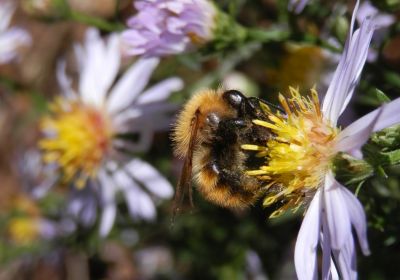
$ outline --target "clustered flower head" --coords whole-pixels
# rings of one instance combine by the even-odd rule
[[[118,34],[111,34],[105,43],[97,30],[91,29],[87,32],[84,46],[76,45],[76,57],[79,64],[79,83],[77,89],[72,86],[72,82],[65,73],[65,61],[60,62],[57,75],[63,93],[50,106],[50,114],[44,117],[41,123],[43,137],[39,142],[44,162],[56,167],[60,183],[70,185],[75,188],[88,190],[75,193],[70,202],[74,205],[70,208],[73,213],[80,215],[82,208],[93,204],[89,200],[81,204],[82,200],[87,197],[87,191],[93,192],[89,199],[93,200],[93,193],[99,193],[101,198],[99,204],[103,209],[100,231],[101,235],[106,235],[110,230],[116,215],[116,191],[123,191],[132,216],[152,219],[155,215],[155,207],[147,191],[161,198],[169,198],[172,194],[172,187],[151,165],[138,158],[127,158],[124,152],[137,153],[145,151],[149,148],[154,131],[167,128],[170,121],[169,115],[174,107],[162,102],[174,91],[181,90],[182,82],[179,78],[169,78],[144,91],[144,89],[159,62],[157,58],[140,59],[128,69],[124,75],[115,83],[120,67],[120,42]],[[137,134],[137,141],[130,141],[120,137],[125,134]],[[93,216],[93,209],[83,215]],[[93,222],[92,218],[83,220]],[[146,191],[142,190],[142,185],[146,187]]]
[[[18,49],[21,47],[30,45],[31,41],[30,35],[23,29],[16,27],[11,27],[9,26],[16,7],[14,1],[5,0],[1,0],[0,3],[0,64],[7,63],[14,59],[18,56]]]
[[[60,234],[61,234],[61,228],[54,222],[44,217],[40,211],[39,207],[35,204],[33,200],[26,196],[19,194],[17,196],[12,198],[8,206],[14,214],[11,217],[6,225],[7,238],[16,245],[21,246],[28,246],[42,240],[50,240]]]
[[[372,132],[380,130],[400,122],[400,115],[395,113],[400,103],[400,98],[386,104],[341,130],[337,125],[338,118],[346,108],[352,96],[367,58],[370,42],[376,26],[374,20],[369,17],[364,19],[359,29],[352,32],[359,2],[357,2],[353,15],[350,30],[343,53],[321,107],[316,90],[311,90],[311,97],[304,97],[294,88],[290,89],[291,94],[289,98],[280,97],[280,102],[285,114],[271,110],[268,106],[264,106],[265,113],[268,117],[269,121],[255,120],[255,124],[269,128],[275,137],[264,145],[243,145],[244,149],[258,151],[258,155],[265,158],[265,164],[257,170],[251,170],[246,173],[266,181],[266,197],[263,204],[268,206],[280,201],[281,207],[273,213],[272,217],[277,216],[289,209],[296,209],[304,205],[308,207],[297,239],[295,251],[295,262],[298,279],[316,279],[318,273],[317,254],[319,243],[322,248],[322,279],[329,279],[338,273],[344,279],[357,279],[357,270],[355,264],[356,252],[352,232],[354,226],[363,254],[369,254],[365,214],[362,206],[353,193],[336,181],[332,169],[332,161],[339,152],[350,153],[364,144]]]
[[[211,1],[205,0],[157,0],[155,1],[147,0],[134,1],[134,5],[137,10],[137,14],[131,17],[127,22],[129,29],[122,33],[125,54],[133,56],[137,55],[152,56],[163,56],[181,53],[190,50],[211,40],[213,36],[213,30],[215,26],[217,10]]]

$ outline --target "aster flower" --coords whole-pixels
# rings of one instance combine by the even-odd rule
[[[181,53],[190,50],[211,40],[213,36],[213,32],[217,10],[209,0],[158,0],[154,1],[148,0],[141,0],[139,1],[134,1],[134,5],[137,10],[137,14],[130,18],[127,23],[129,29],[121,34],[124,41],[124,51],[128,55],[162,56]]]
[[[20,28],[14,27],[9,27],[10,23],[12,17],[16,7],[14,2],[5,0],[1,0],[0,3],[0,64],[7,63],[16,58],[18,54],[18,48],[20,47],[29,45],[31,42],[31,38],[29,34],[24,30]]]
[[[12,241],[14,245],[22,246],[31,245],[40,240],[50,240],[60,233],[57,224],[42,216],[40,210],[34,202],[34,201],[23,195],[18,195],[12,200],[10,212],[15,213],[8,218],[5,226],[8,239]]]
[[[92,213],[82,213],[91,205],[97,205],[103,209],[100,225],[100,235],[107,235],[113,224],[117,209],[115,196],[118,191],[123,192],[131,215],[135,218],[152,219],[155,215],[155,207],[151,197],[168,198],[172,196],[172,188],[168,181],[160,175],[158,171],[149,164],[138,158],[129,158],[125,155],[144,152],[149,148],[154,131],[168,128],[170,119],[169,115],[175,108],[169,104],[162,103],[172,92],[181,89],[182,81],[177,78],[169,78],[143,91],[159,61],[157,58],[141,59],[131,66],[121,78],[115,82],[120,64],[120,43],[118,34],[111,34],[106,44],[102,41],[97,30],[92,29],[87,32],[85,46],[76,46],[76,53],[79,64],[79,81],[77,91],[72,86],[71,80],[66,75],[64,61],[59,65],[58,78],[63,94],[50,105],[50,114],[43,119],[41,125],[44,136],[39,143],[45,163],[56,166],[61,183],[72,185],[76,189],[70,208],[72,212],[85,216],[84,220],[93,222]],[[97,197],[95,204],[86,199]],[[136,141],[128,141],[135,136]]]
[[[50,240],[55,237],[56,233],[56,224],[46,219],[41,217],[36,217],[23,216],[11,218],[8,222],[7,227],[7,231],[9,239],[14,243],[21,246],[34,244],[34,243],[41,239],[46,240]]]
[[[365,18],[359,29],[352,32],[358,5],[358,1],[351,22],[351,31],[348,36],[343,53],[321,107],[316,90],[311,90],[311,97],[304,97],[294,88],[290,88],[291,98],[280,97],[280,102],[286,114],[275,112],[268,107],[264,108],[269,121],[254,120],[255,124],[269,128],[275,137],[267,142],[265,146],[251,145],[243,145],[244,149],[259,151],[260,156],[266,157],[265,165],[256,170],[247,171],[251,174],[267,181],[265,188],[267,193],[263,204],[267,206],[279,202],[282,206],[272,214],[274,218],[288,209],[297,209],[302,206],[309,205],[298,235],[295,250],[295,263],[298,279],[317,279],[317,247],[320,242],[322,249],[322,279],[328,279],[337,272],[344,279],[356,279],[357,275],[355,258],[356,254],[352,231],[354,227],[362,251],[365,255],[369,254],[365,214],[362,206],[353,193],[336,181],[332,169],[332,161],[339,152],[350,152],[361,147],[368,139],[371,133],[400,122],[400,116],[397,112],[400,104],[400,98],[386,104],[356,121],[342,130],[337,126],[338,119],[348,104],[359,79],[368,54],[368,49],[375,27],[374,21],[370,18]]]

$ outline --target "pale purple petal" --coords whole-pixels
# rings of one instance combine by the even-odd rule
[[[338,117],[343,112],[351,98],[355,88],[358,82],[363,68],[367,58],[370,43],[375,27],[374,21],[370,18],[366,18],[361,25],[362,26],[353,33],[352,32],[356,13],[359,5],[359,1],[357,1],[356,6],[353,12],[350,31],[345,45],[343,53],[336,70],[323,102],[322,109],[325,117],[331,121],[332,125],[336,125]]]
[[[307,4],[308,4],[309,0],[290,0],[288,4],[288,9],[289,11],[293,11],[297,14],[301,13],[304,9]]]
[[[332,173],[327,173],[325,180],[325,184],[323,188],[323,208],[326,216],[329,233],[331,240],[331,246],[333,250],[340,250],[344,245],[347,239],[352,238],[351,225],[349,213],[346,202],[343,196],[342,191],[343,186],[338,183],[334,178]]]
[[[366,17],[371,16],[375,17],[374,18],[375,23],[379,28],[386,27],[392,24],[396,21],[396,17],[393,15],[381,12],[372,5],[370,1],[364,1],[360,6],[357,16],[357,20],[360,24]]]
[[[144,104],[154,102],[163,101],[167,99],[171,94],[172,92],[181,90],[183,87],[183,82],[180,78],[174,77],[173,78],[169,78],[153,86],[147,90],[142,93],[138,98],[136,104]]]
[[[146,162],[139,159],[134,159],[127,164],[125,168],[132,176],[146,186],[146,188],[158,197],[167,199],[172,197],[173,193],[173,188],[171,185],[156,169]]]
[[[0,33],[0,64],[7,63],[14,59],[18,57],[18,48],[22,46],[27,46],[31,44],[31,38],[29,34],[24,30],[16,27],[13,27]]]
[[[129,132],[130,129],[134,129],[139,126],[138,123],[144,119],[148,120],[154,124],[154,127],[159,127],[159,122],[166,119],[166,115],[176,112],[180,107],[176,104],[165,103],[159,102],[160,103],[142,104],[139,107],[135,102],[131,109],[124,110],[116,115],[113,119],[113,124],[117,127],[124,124],[129,121],[132,121],[132,124],[129,124],[127,129],[121,129]],[[167,120],[169,121],[169,128],[171,124],[171,120]]]
[[[54,238],[58,235],[57,225],[56,223],[46,219],[40,219],[36,222],[38,223],[40,236],[45,239],[50,240]]]
[[[93,185],[94,181],[92,181],[82,190],[77,190],[75,188],[72,192],[70,199],[69,197],[69,202],[67,210],[68,214],[72,216],[85,226],[89,227],[93,225],[96,219],[97,215],[98,197]]]
[[[12,17],[15,11],[16,7],[15,3],[16,2],[3,0],[1,3],[0,8],[0,32],[2,32],[5,30],[6,30],[10,23]]]
[[[369,138],[377,120],[382,113],[382,106],[373,112],[374,114],[369,115],[368,119],[364,119],[364,121],[360,122],[356,121],[357,127],[351,124],[344,130],[339,134],[337,139],[337,143],[335,147],[336,151],[348,151],[350,152],[357,151]]]
[[[146,57],[157,56],[162,56],[176,54],[193,49],[200,40],[206,42],[212,39],[216,11],[212,3],[207,0],[198,0],[184,1],[173,0],[169,1],[159,0],[154,1],[135,1],[135,7],[138,13],[126,21],[129,29],[122,33],[124,54],[129,55],[142,55]],[[192,43],[193,38],[200,38]]]
[[[297,239],[295,247],[295,266],[298,279],[302,280],[317,279],[317,249],[320,231],[320,222],[321,190],[319,189],[315,194],[307,211],[302,223]]]
[[[322,250],[323,255],[322,258],[322,278],[323,280],[327,280],[331,279],[331,271],[332,259],[331,254],[332,250],[331,245],[331,241],[326,218],[323,214],[321,219],[322,223],[322,238],[321,236]]]
[[[348,238],[343,245],[343,247],[339,250],[333,252],[336,262],[337,262],[340,273],[342,279],[356,280],[357,278],[356,259],[356,253],[353,238]]]
[[[355,195],[345,188],[342,188],[342,192],[344,200],[348,207],[351,222],[356,231],[360,246],[364,255],[369,255],[370,253],[367,236],[367,227],[366,216],[363,207]]]
[[[400,97],[388,103],[383,105],[377,109],[368,114],[354,122],[344,129],[338,136],[338,143],[336,147],[337,151],[349,151],[360,148],[368,139],[372,133],[378,131],[395,124],[400,123],[400,115],[399,111],[400,105]]]
[[[107,109],[109,113],[114,114],[124,109],[132,103],[142,91],[147,84],[154,70],[159,63],[159,59],[155,58],[148,59],[140,59],[133,65],[129,69],[113,88],[110,93],[107,104]]]
[[[67,77],[66,72],[66,61],[64,60],[60,60],[57,65],[57,70],[56,75],[57,73],[57,79],[63,94],[68,98],[71,99],[78,97],[72,88],[72,81]]]
[[[151,145],[153,138],[153,131],[145,128],[143,128],[139,130],[129,130],[129,132],[135,133],[139,134],[139,139],[135,142],[116,139],[113,142],[113,146],[114,148],[123,149],[127,150],[133,153],[144,152],[148,151]]]
[[[42,154],[37,148],[33,148],[24,152],[21,157],[18,156],[18,175],[21,183],[21,187],[31,196],[36,199],[43,198],[57,182],[59,179],[60,175],[57,171],[57,167],[52,165],[45,165],[42,160]]]

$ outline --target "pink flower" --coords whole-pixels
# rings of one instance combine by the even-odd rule
[[[142,0],[133,2],[135,7],[139,12],[130,18],[127,22],[129,29],[122,33],[124,44],[123,48],[126,55],[163,56],[181,53],[192,49],[212,39],[216,13],[216,9],[210,1],[206,0]]]

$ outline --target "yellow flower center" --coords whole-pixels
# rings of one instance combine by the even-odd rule
[[[279,112],[274,112],[267,106],[262,107],[268,117],[268,121],[254,120],[255,124],[269,128],[274,135],[267,142],[265,146],[251,145],[243,145],[242,149],[258,151],[258,156],[265,157],[265,164],[257,170],[251,170],[246,173],[255,176],[268,182],[266,186],[267,194],[263,204],[267,206],[279,201],[284,204],[279,209],[272,213],[271,217],[277,216],[290,208],[298,209],[303,203],[305,199],[315,192],[322,182],[326,173],[329,169],[331,160],[335,153],[334,147],[335,143],[335,138],[338,133],[338,129],[330,125],[321,112],[317,92],[311,89],[311,97],[303,97],[297,90],[290,88],[291,97],[286,99],[281,94],[279,98],[286,115]]]
[[[48,135],[39,142],[40,147],[44,153],[43,158],[46,163],[56,163],[62,171],[64,183],[74,180],[77,187],[80,188],[84,186],[87,179],[96,175],[97,171],[110,148],[113,132],[112,134],[109,118],[105,112],[96,108],[86,105],[79,101],[68,101],[64,99],[60,99],[53,103],[50,108],[51,112],[50,116],[44,118],[41,124],[42,130]]]
[[[39,224],[37,219],[30,217],[18,217],[10,220],[8,227],[8,233],[11,240],[16,243],[20,245],[25,245],[30,244],[36,240],[39,236]]]

